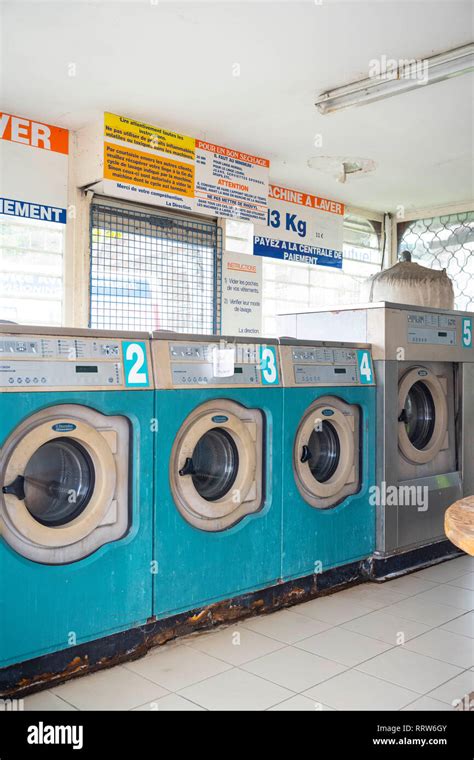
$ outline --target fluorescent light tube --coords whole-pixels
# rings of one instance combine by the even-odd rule
[[[359,81],[327,91],[318,96],[315,104],[320,113],[324,114],[350,107],[369,103],[454,77],[474,70],[474,44],[470,44],[425,59],[397,60],[388,58],[384,56],[380,59],[374,59],[369,62],[369,77]]]

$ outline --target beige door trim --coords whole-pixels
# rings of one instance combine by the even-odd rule
[[[403,421],[399,421],[398,432],[398,443],[400,450],[407,460],[416,464],[425,464],[433,460],[441,450],[445,449],[449,446],[448,435],[448,408],[446,391],[447,385],[446,380],[443,376],[439,377],[426,367],[418,366],[408,371],[401,379],[399,383],[398,402],[398,418],[404,408],[408,392],[416,382],[421,382],[426,385],[432,396],[435,408],[435,423],[433,433],[428,446],[421,450],[416,448],[410,441]]]
[[[29,541],[45,547],[54,547],[67,546],[83,539],[99,525],[109,508],[115,491],[116,475],[113,455],[104,437],[86,423],[73,418],[61,417],[61,423],[74,425],[75,429],[67,432],[67,437],[81,444],[90,456],[93,464],[95,477],[93,493],[83,512],[68,524],[52,528],[39,523],[30,513],[24,501],[20,501],[13,495],[4,494],[6,511],[12,524],[20,535]],[[35,452],[44,444],[55,439],[64,437],[64,432],[53,431],[51,422],[46,422],[37,426],[22,438],[13,451],[5,471],[5,482],[10,483],[19,475],[23,474],[26,465]]]
[[[227,399],[215,399],[199,406],[186,418],[179,430],[174,442],[170,458],[169,473],[170,485],[175,504],[185,520],[195,527],[207,531],[220,531],[232,526],[248,514],[258,511],[262,507],[263,429],[263,415],[260,410],[247,408]],[[187,459],[192,457],[194,449],[199,440],[205,433],[214,428],[223,429],[231,436],[238,452],[239,463],[237,475],[230,491],[220,499],[213,501],[206,500],[196,490],[191,475],[179,475],[179,471],[183,468]],[[222,422],[217,422],[212,418],[226,417]]]
[[[18,475],[22,475],[31,456],[44,444],[56,438],[67,438],[77,441],[87,452],[92,461],[94,469],[94,488],[90,499],[83,511],[68,524],[57,526],[48,526],[38,522],[28,510],[25,502],[10,494],[0,494],[0,532],[16,552],[29,559],[50,564],[62,564],[80,559],[106,543],[119,538],[127,532],[129,522],[128,491],[129,424],[125,417],[104,415],[86,406],[68,404],[50,407],[27,418],[8,438],[2,450],[0,476],[2,485],[12,483]],[[70,430],[53,430],[56,424],[75,426]]]
[[[359,463],[360,411],[357,405],[348,405],[337,397],[327,396],[318,399],[305,411],[295,435],[293,450],[293,469],[296,483],[302,497],[313,507],[325,509],[334,506],[351,494],[359,491]],[[325,482],[320,482],[313,476],[308,462],[301,462],[301,454],[304,446],[308,444],[311,435],[315,428],[326,420],[332,424],[338,436],[340,445],[340,458],[335,473]],[[327,408],[332,414],[328,417],[322,413]]]

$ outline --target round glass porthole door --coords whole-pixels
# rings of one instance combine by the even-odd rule
[[[207,501],[215,501],[224,497],[231,489],[236,479],[239,466],[239,457],[237,447],[232,437],[224,428],[212,428],[201,437],[195,446],[190,463],[188,461],[188,467],[192,470],[191,475],[194,486],[199,495]]]
[[[23,477],[24,501],[26,507],[34,519],[46,526],[57,526],[64,525],[75,519],[86,507],[93,493],[95,477],[93,463],[85,448],[76,440],[59,437],[45,443],[32,455],[25,468]]]
[[[406,373],[401,379],[399,384],[398,407],[398,420],[399,424],[398,437],[399,448],[407,459],[416,464],[422,464],[431,461],[441,450],[445,444],[447,433],[448,414],[446,394],[441,381],[432,371],[424,367],[416,367]]]
[[[418,450],[424,449],[429,443],[432,437],[435,425],[435,420],[436,412],[433,397],[427,385],[420,381],[416,381],[412,386],[408,392],[405,402],[404,412],[405,410],[404,420],[406,431],[411,444]]]
[[[169,472],[170,486],[176,508],[184,519],[195,528],[211,532],[221,531],[234,525],[246,515],[260,510],[263,503],[263,462],[265,454],[263,440],[263,415],[260,409],[250,409],[228,399],[215,399],[196,407],[183,422],[176,434],[170,458]]]
[[[329,422],[325,420],[321,424],[321,429],[313,430],[304,453],[302,454],[304,461],[308,461],[309,468],[315,480],[321,483],[326,483],[335,473],[339,464],[340,458],[340,440],[336,428]]]
[[[122,536],[128,528],[129,520],[127,473],[129,464],[128,445],[129,426],[126,418],[105,416],[89,408],[70,404],[43,410],[24,421],[6,441],[0,466],[0,529],[4,538],[19,554],[35,561],[51,564],[63,564],[86,556],[103,544]],[[114,511],[109,510],[115,501]]]
[[[323,397],[310,406],[306,411],[296,432],[293,453],[293,467],[296,485],[305,501],[312,506],[324,509],[338,505],[346,496],[359,490],[360,411],[356,405],[349,405],[335,397]]]

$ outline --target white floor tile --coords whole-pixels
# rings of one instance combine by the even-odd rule
[[[37,710],[44,711],[74,711],[76,708],[48,690],[25,697],[23,700],[23,709],[26,711],[33,711]]]
[[[442,702],[431,698],[432,697],[423,696],[413,702],[402,709],[402,711],[449,711],[454,709],[447,704]]]
[[[169,649],[164,648],[156,654],[128,664],[126,667],[171,691],[176,691],[222,672],[231,668],[229,664],[186,646]]]
[[[474,590],[474,573],[472,572],[463,575],[456,579],[449,581],[449,585],[463,588],[467,589]]]
[[[458,558],[431,566],[415,573],[415,577],[438,583],[445,583],[460,576],[461,575],[470,571],[469,565],[465,563],[460,564]]]
[[[338,625],[347,621],[371,612],[372,608],[367,605],[355,600],[345,597],[340,598],[340,594],[336,593],[331,595],[315,599],[302,604],[296,605],[292,608],[296,613],[334,625]]]
[[[420,595],[406,598],[402,601],[388,607],[384,609],[384,612],[422,623],[431,627],[438,626],[462,614],[462,609],[433,601],[425,600],[420,599]]]
[[[349,599],[355,602],[359,602],[373,610],[382,608],[389,605],[406,598],[407,595],[398,592],[389,588],[389,584],[365,583],[337,593],[337,599]]]
[[[379,654],[389,649],[390,645],[343,628],[336,627],[299,642],[296,646],[304,650],[348,666],[354,666]]]
[[[372,659],[357,666],[358,670],[419,693],[424,694],[461,672],[460,668],[405,649],[404,647],[396,647]]]
[[[200,635],[188,640],[187,645],[195,649],[234,665],[239,665],[262,656],[283,647],[283,643],[240,626],[227,627],[222,630]]]
[[[427,626],[422,623],[404,618],[399,615],[395,615],[388,611],[393,609],[391,607],[386,610],[376,611],[370,614],[343,624],[343,628],[384,642],[393,645],[399,645],[429,630],[429,626]]]
[[[430,631],[410,641],[405,644],[405,649],[419,653],[455,665],[464,669],[471,667],[474,662],[474,642],[471,638],[438,628]]]
[[[158,712],[167,711],[203,711],[204,708],[188,700],[177,694],[170,694],[159,699],[149,702],[134,709],[134,711]]]
[[[332,711],[335,709],[299,694],[269,709],[272,711],[310,711],[314,712],[325,711]]]
[[[437,584],[433,581],[425,580],[417,576],[419,574],[411,574],[388,581],[383,585],[388,585],[389,588],[398,592],[406,596],[412,596],[428,590]]]
[[[277,612],[265,615],[259,616],[243,621],[242,626],[286,644],[291,644],[328,629],[331,627],[330,624],[303,616],[290,610],[282,610]]]
[[[62,698],[80,710],[129,710],[135,707],[163,696],[167,693],[162,687],[149,681],[125,667],[120,665],[104,671],[84,676],[73,680],[63,685],[51,689],[52,693]]]
[[[474,608],[474,590],[457,587],[449,584],[442,584],[420,594],[416,595],[416,600],[420,602],[433,602],[454,607],[458,609],[468,611]]]
[[[460,569],[461,573],[474,572],[474,557],[466,554],[462,556],[454,559],[451,562],[452,567]]]
[[[294,647],[286,647],[242,666],[243,669],[293,691],[298,692],[302,691],[345,670],[345,666]]]
[[[429,692],[428,696],[447,703],[453,705],[457,700],[461,700],[474,691],[474,672],[470,670],[464,672]]]
[[[228,671],[181,690],[180,695],[202,706],[208,710],[264,710],[292,696],[291,692],[277,685],[237,668]]]
[[[442,630],[448,630],[456,633],[474,638],[474,612],[467,612],[467,613],[446,623],[442,626]]]
[[[386,682],[355,670],[348,671],[314,687],[305,692],[305,696],[330,706],[337,710],[399,710],[416,698],[416,694],[412,691]]]

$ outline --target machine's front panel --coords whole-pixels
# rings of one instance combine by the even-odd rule
[[[281,449],[283,396],[278,346],[275,341],[242,341],[237,338],[159,333],[151,340],[155,386],[155,414],[161,437],[155,455],[155,546],[159,564],[154,595],[155,614],[161,618],[278,583],[281,569]]]
[[[444,314],[417,312],[407,312],[407,341],[414,344],[423,345],[456,346],[457,338],[457,318]]]
[[[461,473],[457,457],[454,394],[454,364],[442,362],[402,362],[393,360],[376,362],[378,415],[377,440],[377,480],[379,499],[377,507],[377,552],[384,556],[440,541],[444,538],[444,513],[447,507],[461,496]],[[407,447],[400,445],[400,428],[405,427],[407,440],[413,439],[413,447],[420,446],[420,455],[427,452],[435,432],[435,423],[442,415],[446,434],[439,433],[440,444],[428,461],[416,460]],[[426,406],[420,388],[431,374],[444,393],[438,397],[432,393],[428,396],[432,401]],[[402,390],[407,414],[400,420],[400,394]],[[417,441],[418,433],[422,438],[426,431],[426,439]],[[412,384],[410,375],[414,375]]]
[[[474,362],[474,346],[473,342],[474,314],[466,312],[445,311],[433,309],[420,309],[408,306],[387,305],[387,308],[375,308],[367,311],[367,341],[374,343],[374,358],[403,361],[417,361]]]
[[[374,385],[375,381],[370,351],[368,346],[354,347],[319,344],[297,345],[284,344],[280,346],[283,381],[285,387],[320,387]]]
[[[71,647],[70,631],[76,632],[78,644],[146,622],[152,612],[152,580],[148,571],[152,557],[152,477],[149,469],[154,437],[149,425],[153,414],[152,373],[148,334],[142,333],[98,331],[83,329],[21,326],[1,324],[0,335],[0,563],[3,577],[1,615],[12,622],[0,635],[0,662],[2,666]],[[148,390],[137,395],[133,390]]]
[[[172,339],[171,340],[159,339],[152,341],[152,352],[156,387],[163,389],[193,389],[205,387],[212,388],[228,388],[237,387],[248,388],[265,387],[269,385],[278,387],[281,383],[278,355],[278,348],[276,344],[234,342],[228,339],[216,340],[193,340],[188,337],[182,340]]]
[[[281,569],[281,520],[282,498],[281,469],[283,417],[283,393],[280,387],[257,387],[187,386],[155,390],[155,411],[161,443],[155,450],[155,545],[160,569],[155,577],[154,610],[159,618],[197,608],[277,583]]]
[[[132,394],[128,389],[104,394],[75,386],[73,390],[44,388],[26,389],[13,396],[0,389],[0,486],[8,491],[0,494],[0,563],[2,579],[0,617],[10,622],[8,626],[0,626],[0,668],[61,650],[146,623],[152,613],[152,523],[153,501],[151,462],[155,435],[149,426],[154,412],[153,390]]]
[[[280,349],[284,394],[283,484],[283,531],[282,578],[286,580],[324,571],[369,556],[375,546],[375,509],[370,500],[370,489],[375,483],[375,375],[369,346],[365,344],[350,344],[281,339]]]
[[[423,360],[427,361],[474,362],[474,313],[389,303],[372,303],[363,305],[341,307],[333,311],[321,311],[281,316],[280,321],[282,332],[288,333],[301,340],[332,340],[368,343],[372,345],[372,353],[374,360],[384,359],[402,361]]]
[[[97,336],[37,335],[6,335],[0,332],[0,389],[4,392],[67,390],[77,390],[83,388],[90,390],[122,390],[145,389],[152,386],[148,340],[123,340]]]

